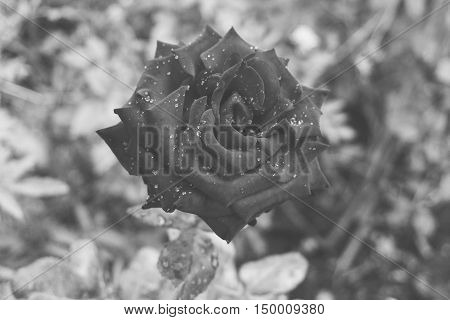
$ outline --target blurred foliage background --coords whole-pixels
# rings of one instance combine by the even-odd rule
[[[164,1],[98,0],[30,0],[10,1],[0,0],[0,296],[12,298],[171,298],[176,290],[177,297],[192,298],[205,289],[199,298],[386,299],[440,299],[450,295],[450,12],[448,1],[438,0],[276,0],[168,0]],[[331,94],[323,109],[322,128],[332,147],[319,159],[332,187],[302,201],[291,201],[260,217],[257,225],[241,232],[231,245],[195,229],[180,232],[167,222],[163,212],[152,212],[126,217],[130,207],[143,203],[146,193],[140,180],[127,175],[94,130],[117,123],[113,110],[127,100],[142,71],[145,60],[152,59],[157,40],[168,42],[190,41],[208,23],[222,34],[233,25],[243,38],[263,49],[275,47],[280,55],[290,59],[289,68],[305,85],[329,87]],[[206,258],[211,259],[210,269],[192,262]],[[56,262],[73,250],[77,251],[62,263]],[[176,222],[189,227],[189,218],[184,217]]]

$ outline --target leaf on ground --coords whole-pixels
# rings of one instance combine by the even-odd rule
[[[6,161],[0,161],[1,163],[0,174],[4,176],[7,180],[11,181],[15,181],[19,179],[32,169],[36,164],[36,160],[31,156],[27,156],[19,159],[12,160]]]
[[[450,58],[444,58],[439,61],[436,67],[436,76],[441,82],[445,84],[450,85]]]
[[[129,267],[120,274],[118,282],[118,293],[121,299],[155,299],[160,298],[160,290],[163,279],[158,270],[157,263],[159,255],[159,251],[151,247],[145,247],[140,249],[129,265]]]
[[[84,239],[73,242],[70,247],[70,252],[74,252],[67,260],[72,270],[79,278],[84,290],[93,294],[97,293],[102,277],[102,267],[99,258],[99,253],[96,245],[90,240]]]
[[[437,198],[437,201],[450,201],[450,173],[444,174],[441,178],[437,193],[438,194],[434,196]]]
[[[12,279],[15,273],[15,271],[11,269],[0,265],[0,282],[4,281],[8,281]]]
[[[16,183],[12,184],[9,188],[14,193],[26,196],[39,198],[40,197],[60,196],[69,193],[69,186],[64,182],[53,178],[43,177],[31,177],[20,180]]]
[[[102,105],[102,101],[94,99],[90,99],[83,102],[81,106],[75,112],[70,123],[70,133],[73,138],[79,138],[77,137],[87,136],[91,134],[103,123],[102,115],[106,112]]]
[[[14,300],[15,298],[13,294],[12,295],[12,290],[10,282],[4,281],[0,281],[0,300]]]
[[[279,294],[287,293],[295,288],[304,280],[308,267],[308,262],[301,254],[294,252],[289,253],[269,256],[260,260],[246,263],[239,269],[239,276],[245,285],[250,294],[261,295],[272,293]]]
[[[20,205],[16,199],[11,193],[7,191],[2,189],[1,191],[0,189],[0,211],[2,211],[11,216],[19,220],[23,220],[24,216],[24,214],[20,206]]]
[[[31,300],[60,300],[65,299],[64,297],[60,297],[44,292],[33,292],[29,295],[28,299]]]
[[[59,263],[60,259],[53,257],[45,257],[39,259],[25,267],[18,269],[12,282],[12,286],[15,296],[19,298],[29,298],[33,292],[43,292],[55,296],[75,299],[83,297],[84,289],[82,283],[78,275],[74,273],[68,264],[64,262]]]

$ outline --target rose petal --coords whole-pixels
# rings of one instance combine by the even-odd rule
[[[189,112],[189,123],[193,128],[197,127],[200,123],[200,122],[202,115],[206,108],[207,104],[207,97],[205,96],[195,100],[194,101],[191,106]]]
[[[217,138],[220,144],[224,146],[228,149],[240,150],[244,151],[257,152],[263,152],[268,155],[270,155],[271,148],[270,143],[271,141],[267,138],[261,137],[257,137],[253,135],[245,135],[238,131],[231,125],[225,125],[221,124],[217,129],[218,133]]]
[[[242,60],[241,56],[237,53],[233,53],[227,58],[226,59],[224,63],[223,70],[226,70],[230,68],[241,61]]]
[[[158,104],[143,112],[143,116],[145,119],[145,125],[160,129],[158,134],[170,136],[161,138],[165,145],[164,150],[165,154],[163,155],[164,159],[174,159],[173,154],[169,156],[169,152],[172,153],[175,147],[174,139],[176,138],[174,135],[178,128],[182,127],[185,123],[182,121],[183,113],[183,108],[185,96],[188,87],[182,86],[170,94],[158,103]]]
[[[242,65],[237,74],[226,89],[226,92],[230,94],[236,92],[244,99],[245,103],[253,107],[254,110],[259,112],[263,111],[263,107],[265,96],[264,87],[264,83],[258,73],[253,68],[248,66]]]
[[[232,27],[219,42],[218,42],[212,47],[204,52],[200,55],[204,65],[209,70],[215,73],[224,71],[225,60],[230,56],[234,53],[239,55],[242,58],[254,52],[255,48],[242,39]]]
[[[161,208],[167,212],[173,212],[176,208],[175,202],[179,199],[182,194],[191,190],[192,188],[180,178],[172,175],[160,174],[154,176],[148,175],[143,177],[143,181],[147,186],[148,198],[142,209],[157,208]]]
[[[272,187],[266,189],[260,192],[245,198],[240,199],[231,205],[231,207],[244,221],[248,222],[254,219],[258,214],[267,210],[291,198],[293,194],[299,197],[310,194],[310,192],[308,176],[299,174],[297,177],[284,184],[275,184],[271,183]]]
[[[144,118],[147,125],[155,125],[155,127],[163,127],[163,125],[170,126],[173,128],[176,128],[176,126],[181,126],[184,124],[181,119],[183,118],[183,107],[184,103],[185,95],[189,87],[185,86],[181,86],[167,96],[157,104],[146,110],[143,113]]]
[[[150,125],[155,128],[164,127],[160,124],[166,124],[166,129],[170,129],[172,135],[176,130],[177,126],[183,125],[182,124],[184,98],[188,87],[184,86],[179,88],[155,105],[148,105],[146,111],[135,107],[128,107],[115,109],[114,112],[119,115],[128,132],[129,142],[130,146],[134,146],[134,155],[137,156],[138,152],[136,145],[139,144],[141,148],[145,142],[146,125]],[[134,173],[143,174],[148,170],[141,171],[141,166],[144,165],[145,160],[139,158],[138,172]],[[173,142],[170,150],[166,145],[163,151],[173,150],[174,143]],[[158,134],[165,134],[164,130],[159,130]],[[169,143],[169,139],[164,139],[167,143]]]
[[[130,175],[137,175],[136,159],[137,151],[136,149],[129,149],[131,139],[124,124],[120,123],[117,125],[99,130],[98,129],[97,134],[106,142],[113,152],[119,161],[122,166],[127,170]]]
[[[179,46],[174,44],[167,43],[157,40],[157,45],[155,53],[155,58],[158,58],[168,56],[168,55],[172,54],[172,50],[179,48]]]
[[[223,178],[214,175],[199,171],[195,171],[187,177],[187,181],[191,182],[194,185],[200,190],[211,198],[216,199],[225,206],[230,206],[239,199],[260,192],[265,189],[270,187],[272,183],[269,181],[270,179],[275,180],[277,179],[270,176],[269,180],[265,177],[264,177],[257,173],[250,173],[227,180]]]
[[[284,114],[287,111],[293,109],[293,104],[290,100],[279,95],[275,103],[272,107],[267,109],[264,113],[255,117],[255,123],[259,123],[263,131],[277,123],[279,119],[285,117]]]
[[[243,98],[236,92],[223,102],[220,109],[220,123],[225,124],[231,123],[247,125],[248,121],[252,121],[253,117],[253,113],[251,109],[245,104]]]
[[[221,74],[212,74],[206,70],[202,70],[199,74],[198,73],[194,81],[195,82],[195,86],[196,92],[198,96],[206,96],[208,100],[207,102],[210,106],[212,94],[217,87],[219,83],[221,78]]]
[[[285,58],[279,57],[279,59],[284,66],[287,67],[288,63],[289,63],[289,59],[287,58]]]
[[[300,99],[302,95],[302,89],[299,83],[287,69],[285,65],[281,62],[274,49],[267,51],[259,51],[255,53],[255,57],[259,58],[270,64],[275,71],[280,82],[282,96],[287,98],[294,102]]]
[[[179,61],[183,69],[190,75],[194,76],[202,69],[203,65],[200,56],[200,54],[210,48],[220,40],[222,37],[209,26],[206,26],[202,33],[191,43],[181,48],[173,50],[178,57]]]
[[[236,215],[227,216],[214,218],[201,217],[215,233],[221,238],[225,240],[230,243],[235,236],[247,223],[240,218],[240,217]]]
[[[269,111],[276,103],[278,99],[280,92],[280,85],[274,69],[270,65],[270,64],[259,58],[255,57],[246,62],[251,67],[256,71],[263,81],[264,87],[265,99],[263,107],[265,111]]]
[[[230,68],[225,71],[222,75],[218,84],[213,92],[211,99],[211,103],[212,109],[216,118],[220,118],[220,110],[221,102],[226,90],[231,82],[237,75],[237,73],[241,66],[243,60],[241,60]]]
[[[313,192],[319,190],[321,190],[330,186],[329,182],[323,173],[320,167],[320,165],[318,159],[316,158],[310,163],[310,167],[311,171],[309,182],[311,191]]]
[[[219,237],[229,242],[247,223],[234,214],[231,210],[220,203],[207,196],[198,190],[193,190],[176,201],[176,207],[180,210],[189,213],[199,215]]]
[[[219,142],[216,137],[214,132],[215,118],[211,109],[205,111],[202,117],[200,129],[202,133],[202,141],[204,145],[214,156],[216,165],[219,172],[218,173],[222,175],[226,174],[230,175],[234,175],[246,172],[254,169],[259,165],[256,152],[238,151],[232,151],[227,149],[222,145]]]
[[[312,160],[313,160],[323,151],[329,147],[328,145],[320,142],[312,141],[306,141],[300,145],[302,146],[296,147],[295,153],[297,154],[298,163],[300,163],[301,171],[308,174],[311,172],[311,168],[310,164]]]
[[[164,57],[148,61],[145,67],[145,70],[137,84],[136,93],[141,92],[141,89],[147,90],[148,95],[144,96],[145,100],[152,104],[155,104],[172,92],[180,87],[189,76],[183,69],[175,58],[174,54]]]
[[[283,118],[288,120],[293,126],[305,126],[315,127],[319,130],[319,119],[322,113],[319,108],[315,107],[314,105],[310,104],[305,100],[301,100],[296,105],[295,103],[294,108],[283,113]]]
[[[329,91],[325,89],[317,89],[302,85],[303,93],[302,100],[304,99],[309,103],[310,103],[315,107],[319,109],[321,108],[325,101],[329,93]]]

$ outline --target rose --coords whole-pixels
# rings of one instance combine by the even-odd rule
[[[124,107],[115,110],[123,122],[97,132],[110,147],[122,165],[131,175],[141,175],[148,188],[149,198],[143,208],[160,207],[169,212],[177,209],[200,216],[218,236],[228,241],[247,224],[253,225],[258,215],[293,197],[302,197],[328,184],[320,169],[316,156],[327,147],[321,136],[319,126],[320,107],[326,95],[326,91],[313,89],[300,85],[286,68],[287,60],[278,57],[275,50],[261,51],[247,43],[231,28],[223,38],[210,27],[206,27],[202,34],[190,44],[180,46],[157,42],[156,59],[149,61],[133,95]]]

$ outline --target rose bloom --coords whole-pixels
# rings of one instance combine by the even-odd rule
[[[327,94],[326,90],[315,90],[299,84],[286,67],[288,61],[277,56],[275,50],[262,51],[247,43],[232,28],[222,37],[209,26],[194,41],[186,45],[176,45],[158,42],[155,58],[147,63],[134,93],[124,107],[114,110],[121,120],[120,124],[97,131],[130,175],[141,175],[148,188],[148,198],[144,208],[160,207],[169,212],[176,209],[200,216],[220,238],[230,241],[247,224],[254,225],[258,215],[289,199],[305,197],[328,184],[320,169],[317,157],[327,146],[319,130],[320,108]]]

